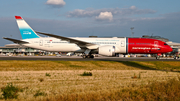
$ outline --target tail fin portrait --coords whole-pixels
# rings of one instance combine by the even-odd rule
[[[27,39],[36,38],[40,38],[40,36],[38,36],[35,32],[25,21],[21,16],[15,16],[19,29],[22,37],[22,39]]]

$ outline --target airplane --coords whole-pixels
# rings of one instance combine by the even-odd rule
[[[21,16],[15,16],[22,38],[22,40],[19,40],[10,38],[2,37],[5,39],[21,45],[24,46],[42,50],[53,52],[72,52],[83,53],[82,57],[85,58],[93,58],[95,57],[91,54],[98,54],[106,56],[115,56],[116,53],[127,54],[158,54],[156,58],[157,58],[157,60],[159,55],[165,53],[170,52],[173,50],[172,49],[169,45],[162,41],[156,39],[144,38],[130,38],[124,37],[118,38],[120,37],[104,38],[97,38],[91,37],[93,38],[86,37],[88,38],[82,37],[67,37],[51,34],[39,32],[34,31],[26,22]],[[51,36],[49,37],[42,37],[37,34],[38,33],[44,35]]]

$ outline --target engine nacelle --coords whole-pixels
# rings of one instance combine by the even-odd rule
[[[115,46],[100,46],[98,50],[98,51],[100,55],[109,56],[115,56]]]

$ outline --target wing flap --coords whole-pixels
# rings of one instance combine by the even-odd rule
[[[19,44],[28,44],[29,42],[19,40],[10,38],[3,37],[3,39],[5,39],[13,42]]]

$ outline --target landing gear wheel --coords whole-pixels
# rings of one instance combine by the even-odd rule
[[[88,57],[85,55],[82,56],[84,59]]]
[[[92,55],[85,55],[81,56],[85,59],[88,58],[88,59],[92,58],[93,60],[94,56]]]
[[[89,57],[93,59],[95,57],[92,55]]]
[[[161,58],[158,56],[155,58],[158,60]]]
[[[90,55],[88,55],[87,58],[90,58]]]

